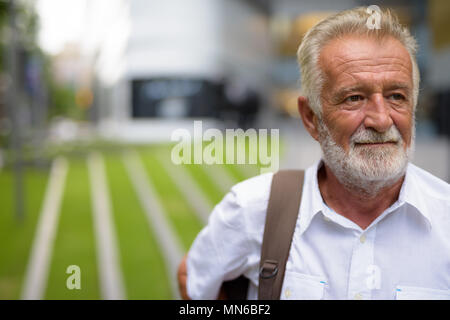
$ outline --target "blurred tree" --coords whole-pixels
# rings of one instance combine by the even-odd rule
[[[33,1],[19,0],[0,0],[0,119],[1,125],[5,126],[11,116],[7,111],[7,97],[8,87],[13,85],[12,80],[16,78],[15,83],[16,98],[29,98],[30,92],[26,92],[30,87],[29,67],[29,63],[33,57],[41,57],[42,53],[36,41],[39,24],[39,17],[35,10]],[[12,35],[9,16],[10,15],[9,8],[10,3],[14,3],[15,47],[15,57],[17,60],[17,65],[13,68],[8,61],[12,59],[8,54],[9,44],[11,43]],[[8,130],[0,130],[0,141],[1,145],[5,144],[8,137]],[[14,68],[15,74],[10,74]],[[36,79],[35,83],[39,81],[41,79]]]
[[[19,1],[15,0],[16,20],[16,25],[18,36],[18,41],[25,50],[29,52],[40,51],[36,42],[37,34],[39,27],[39,17],[34,7],[34,2],[30,1]],[[8,25],[8,4],[10,0],[0,0],[0,72],[5,72],[5,45],[7,45],[10,35],[7,27]]]
[[[45,80],[48,85],[49,97],[48,101],[49,111],[48,115],[50,119],[57,116],[69,117],[75,119],[82,119],[82,110],[77,106],[76,101],[76,95],[74,90],[71,86],[58,83],[54,78],[52,74],[52,69],[51,60],[47,58],[45,70]]]
[[[0,2],[0,73],[2,73],[4,69],[4,58],[5,30],[5,26],[7,23],[7,2],[2,0]]]
[[[64,116],[77,119],[83,118],[85,112],[77,106],[75,90],[69,85],[58,83],[53,75],[52,57],[44,53],[39,46],[37,42],[37,34],[39,30],[39,17],[34,6],[34,1],[18,0],[14,0],[15,6],[18,47],[18,73],[20,84],[19,93],[26,98],[32,103],[38,93],[33,96],[29,91],[29,83],[27,83],[27,74],[31,61],[39,61],[40,73],[37,80],[40,83],[36,90],[45,90],[46,101],[42,102],[46,104],[46,119],[56,116]],[[2,92],[2,82],[6,81],[8,70],[6,63],[6,56],[8,41],[10,37],[8,25],[8,4],[10,0],[0,0],[0,120],[6,117],[5,98]],[[0,131],[0,145],[4,145],[6,137]]]

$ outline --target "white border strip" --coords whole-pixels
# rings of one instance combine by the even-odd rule
[[[122,274],[120,266],[120,256],[118,250],[117,241],[111,209],[111,205],[110,196],[108,190],[106,177],[103,159],[100,153],[94,152],[89,155],[87,160],[91,187],[91,200],[93,213],[97,250],[98,271],[100,277],[101,293],[104,300],[121,300],[125,299],[125,293]]]
[[[233,186],[239,182],[239,181],[233,179],[230,173],[225,169],[223,165],[204,165],[203,168],[206,173],[217,187],[225,194],[229,192]]]
[[[44,298],[49,271],[49,263],[52,252],[59,216],[60,207],[68,168],[67,159],[58,156],[53,162],[41,212],[27,268],[21,298],[25,300],[38,300]]]
[[[169,275],[169,280],[173,297],[180,300],[177,278],[177,270],[183,256],[183,249],[173,229],[166,219],[164,211],[146,173],[145,169],[136,151],[127,151],[123,156],[126,169],[142,206],[146,213],[149,226],[155,235],[161,249]]]
[[[160,155],[157,155],[158,160],[163,166],[177,187],[184,196],[187,201],[192,208],[194,212],[203,224],[207,224],[210,214],[214,206],[204,194],[198,185],[187,170],[186,168],[177,166],[173,164],[164,157]]]

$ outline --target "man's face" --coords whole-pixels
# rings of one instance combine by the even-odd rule
[[[357,171],[357,180],[366,175],[367,180],[385,180],[399,174],[406,167],[407,159],[406,153],[413,141],[413,94],[412,65],[408,52],[398,40],[391,38],[379,40],[357,36],[347,36],[330,42],[322,49],[319,62],[324,74],[324,84],[321,95],[322,119],[319,125],[319,140],[324,150],[324,160],[332,161],[341,156],[340,163],[335,163],[336,171],[343,166],[342,174],[354,174],[350,171]],[[335,155],[338,150],[341,155]]]

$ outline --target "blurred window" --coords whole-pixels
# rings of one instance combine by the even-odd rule
[[[157,78],[155,79],[141,79],[132,81],[132,114],[133,118],[138,118],[159,117],[166,118],[195,117],[215,117],[218,113],[219,97],[213,83],[207,80],[197,79]]]

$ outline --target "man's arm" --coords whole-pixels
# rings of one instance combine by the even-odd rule
[[[264,229],[264,219],[259,203],[267,201],[266,196],[259,200],[260,192],[246,196],[250,191],[254,192],[254,184],[259,186],[262,182],[257,179],[247,187],[241,186],[231,190],[214,209],[209,218],[208,223],[195,238],[189,250],[188,254],[184,256],[178,268],[177,276],[180,293],[180,297],[184,299],[227,299],[222,285],[224,281],[238,276],[251,269],[249,262],[254,260],[259,254],[258,250],[253,250],[254,246],[250,244],[247,230],[246,219],[250,219],[258,228]],[[238,192],[251,203],[245,209],[237,197]],[[270,186],[269,179],[265,178],[264,183],[269,190]]]
[[[187,293],[187,266],[186,268],[187,253],[183,258],[178,268],[177,279],[178,277],[178,284],[181,297],[184,300],[191,300]]]
[[[187,258],[187,253],[183,258],[178,268],[177,279],[178,277],[178,284],[181,297],[184,300],[191,300],[187,292],[187,268],[186,264]],[[223,288],[224,287],[221,287],[218,298],[216,299],[221,300],[227,300],[226,294]]]

